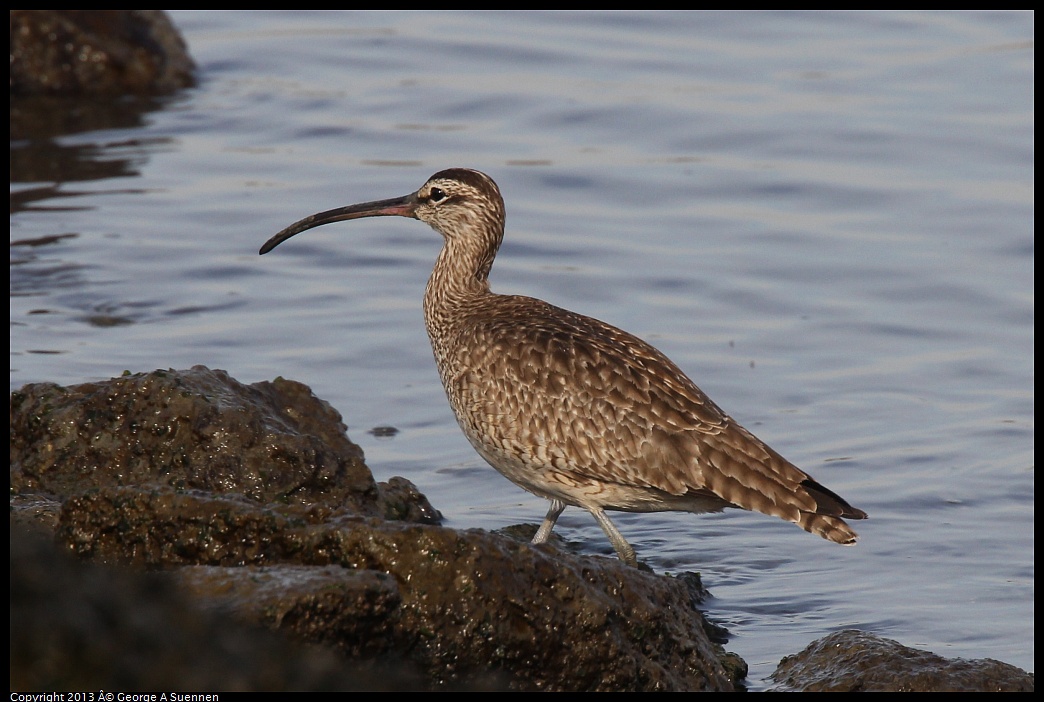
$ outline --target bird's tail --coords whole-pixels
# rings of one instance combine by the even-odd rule
[[[802,512],[797,521],[798,525],[809,532],[836,543],[847,545],[852,545],[856,543],[859,535],[851,529],[843,520],[837,517],[827,516],[821,514]]]
[[[866,519],[867,515],[864,511],[851,506],[842,498],[809,477],[801,484],[807,494],[815,500],[817,508],[814,512],[804,511],[800,512],[797,524],[807,531],[839,544],[850,545],[857,543],[858,535],[840,517],[855,519]]]

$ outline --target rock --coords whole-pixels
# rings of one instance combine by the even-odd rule
[[[39,493],[67,497],[95,488],[124,485],[157,486],[238,495],[258,502],[313,506],[320,503],[356,514],[381,516],[389,512],[436,523],[441,517],[406,480],[378,487],[364,462],[362,450],[348,439],[340,415],[302,384],[281,379],[244,387],[224,373],[198,366],[190,371],[158,371],[65,388],[50,384],[33,384],[11,394],[11,434],[12,486],[16,493]]]
[[[408,690],[422,688],[425,682],[417,670],[399,661],[392,667],[364,661],[347,661],[331,649],[289,642],[277,633],[198,608],[198,601],[178,588],[175,580],[163,574],[145,574],[100,567],[62,555],[39,530],[13,529],[10,535],[11,691],[160,691],[169,692],[333,690]]]
[[[10,10],[10,94],[15,95],[43,94],[54,95],[103,95],[137,93],[163,94],[192,85],[194,66],[183,40],[165,13],[159,10]]]
[[[697,604],[704,594],[696,576],[665,577],[625,566],[614,558],[584,557],[481,530],[456,531],[438,526],[439,514],[407,479],[376,484],[336,412],[299,383],[283,380],[244,386],[223,372],[196,367],[188,371],[158,371],[65,388],[50,384],[29,385],[11,394],[11,522],[51,530],[59,549],[93,562],[156,574],[210,615],[264,626],[298,642],[319,644],[356,664],[406,671],[395,679],[428,689],[600,690],[731,690],[746,671],[742,661],[715,648]],[[111,656],[94,679],[77,678],[76,689],[116,689],[112,676],[149,662],[119,638],[104,648]],[[52,640],[50,659],[75,659],[64,640]],[[256,680],[246,672],[229,672],[229,680]],[[135,615],[113,604],[114,617]],[[60,682],[30,688],[62,689]],[[195,660],[185,651],[178,660]]]
[[[784,658],[771,677],[779,684],[773,691],[920,692],[973,692],[1034,691],[1034,676],[1016,667],[990,659],[948,659],[926,651],[906,647],[895,641],[857,630],[847,630],[832,634],[812,643],[802,653]]]

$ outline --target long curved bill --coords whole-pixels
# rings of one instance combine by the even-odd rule
[[[414,218],[417,204],[416,194],[410,194],[402,197],[351,205],[311,215],[291,225],[269,239],[259,250],[260,255],[266,254],[284,241],[306,230],[334,222],[368,217],[387,216],[398,216]]]

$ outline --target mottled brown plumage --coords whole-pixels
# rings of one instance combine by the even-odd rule
[[[299,232],[331,222],[374,216],[404,216],[424,221],[441,234],[446,242],[437,259],[424,296],[425,322],[441,379],[460,426],[479,454],[504,476],[529,491],[550,500],[552,505],[533,542],[545,542],[565,505],[587,508],[603,529],[623,561],[636,565],[635,552],[605,515],[605,510],[640,512],[671,511],[705,512],[737,507],[780,517],[824,538],[847,545],[858,538],[842,518],[865,519],[867,515],[809,477],[726,415],[667,357],[643,341],[612,326],[529,297],[491,293],[487,277],[504,235],[505,209],[497,184],[485,174],[464,168],[437,172],[415,194],[340,208],[305,218],[274,236],[261,248],[262,255]]]

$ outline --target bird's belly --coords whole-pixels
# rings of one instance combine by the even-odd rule
[[[600,480],[596,471],[570,464],[567,460],[554,457],[533,446],[512,446],[509,441],[500,446],[491,442],[488,434],[478,435],[462,422],[462,428],[475,449],[489,464],[510,481],[536,495],[550,500],[555,499],[569,505],[585,508],[597,507],[606,510],[633,512],[683,511],[696,513],[717,512],[730,505],[716,496],[699,493],[676,495],[654,487]]]

